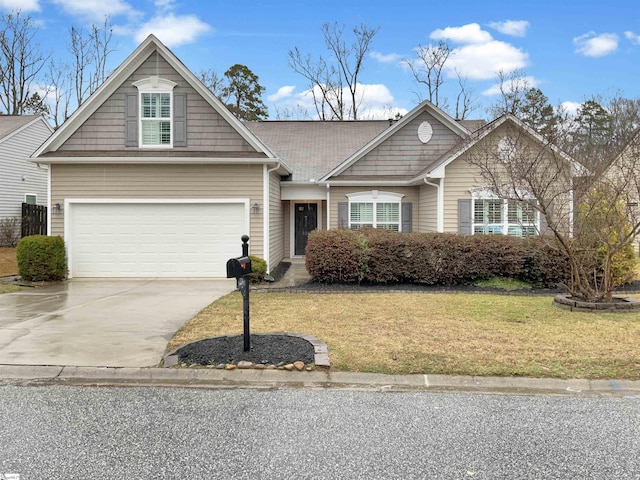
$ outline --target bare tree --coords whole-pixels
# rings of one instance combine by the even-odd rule
[[[225,86],[225,77],[220,75],[213,69],[209,69],[207,70],[201,70],[198,75],[199,80],[217,97],[226,103],[227,99],[221,97],[223,93]]]
[[[613,289],[629,279],[629,271],[616,271],[617,260],[633,251],[631,246],[633,239],[640,231],[640,216],[629,211],[630,199],[640,194],[635,176],[628,173],[640,167],[640,156],[629,155],[629,160],[619,165],[626,171],[619,174],[593,175],[580,164],[515,118],[508,116],[503,118],[500,126],[491,125],[485,128],[496,128],[496,133],[485,137],[469,151],[468,161],[479,173],[481,186],[498,199],[507,199],[540,216],[541,233],[548,242],[568,259],[571,267],[571,278],[565,287],[573,297],[589,301],[611,300]]]
[[[358,119],[358,110],[362,101],[362,97],[360,93],[361,85],[358,80],[373,40],[380,27],[372,28],[362,24],[352,29],[353,39],[349,45],[344,39],[344,26],[339,26],[337,22],[332,25],[325,23],[322,28],[326,47],[333,61],[329,61],[324,57],[320,56],[315,60],[309,54],[303,55],[297,47],[289,51],[289,65],[297,73],[301,75],[309,81],[309,92],[313,99],[316,110],[321,120],[333,120]]]
[[[52,59],[49,63],[47,72],[45,74],[45,79],[47,86],[47,100],[50,107],[50,118],[56,130],[71,114],[71,101],[73,94],[73,77],[70,66],[66,64],[60,64]]]
[[[474,95],[474,91],[467,84],[467,79],[462,76],[459,71],[456,70],[456,74],[459,87],[459,91],[456,97],[455,108],[455,114],[454,118],[457,120],[465,120],[474,111],[479,108],[478,97]]]
[[[488,110],[492,118],[496,118],[504,114],[510,114],[518,116],[518,113],[525,100],[526,93],[530,88],[529,82],[526,78],[524,71],[519,69],[511,72],[506,72],[502,70],[497,73],[499,93],[497,100],[490,106]]]
[[[13,115],[23,113],[29,100],[33,98],[36,88],[36,81],[40,72],[46,64],[47,58],[41,51],[34,38],[38,27],[30,16],[23,16],[19,10],[18,12],[3,15],[0,20],[0,101],[6,114]]]
[[[69,31],[69,37],[68,50],[71,57],[69,62],[63,62],[52,59],[49,63],[48,70],[45,75],[48,90],[47,98],[51,107],[51,118],[56,128],[60,125],[72,114],[73,110],[81,105],[107,79],[107,63],[109,55],[115,51],[111,46],[112,38],[112,28],[107,17],[103,25],[99,26],[94,24],[88,33],[79,28],[72,26]]]
[[[408,66],[411,71],[415,81],[420,85],[426,86],[428,95],[427,99],[436,106],[442,109],[447,109],[446,100],[440,98],[440,88],[444,82],[444,68],[446,63],[452,54],[452,49],[445,41],[441,40],[435,45],[418,45],[417,50],[417,59],[406,59],[402,62]],[[422,100],[422,95],[418,92],[419,99]]]

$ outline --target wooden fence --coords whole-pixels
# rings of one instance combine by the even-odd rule
[[[22,223],[21,236],[24,237],[32,235],[47,235],[47,207],[45,206],[22,203]]]

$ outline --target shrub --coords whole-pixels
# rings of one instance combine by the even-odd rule
[[[19,219],[15,217],[6,218],[0,219],[0,247],[15,247],[20,239],[20,228]]]
[[[368,269],[367,246],[367,241],[361,232],[343,229],[320,231],[316,230],[310,233],[306,248],[306,267],[311,276],[320,282],[335,283],[353,283],[362,281]]]
[[[251,264],[251,274],[249,274],[249,278],[251,283],[261,283],[264,279],[267,273],[267,262],[263,259],[259,257],[255,256],[250,256]]]
[[[67,272],[64,243],[61,237],[52,237],[40,235],[35,235],[22,238],[17,246],[16,253],[19,273],[22,279],[29,281],[53,281],[65,279]]]
[[[363,281],[373,283],[412,283],[426,285],[448,285],[467,284],[497,276],[507,277],[524,281],[535,286],[554,286],[570,279],[570,267],[567,259],[547,245],[544,239],[524,239],[499,235],[493,236],[461,236],[456,234],[426,233],[403,234],[386,230],[365,229],[357,231],[343,230],[314,231],[308,240],[306,264],[308,271],[317,281],[331,283],[350,283]]]

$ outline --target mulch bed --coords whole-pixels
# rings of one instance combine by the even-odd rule
[[[206,365],[229,364],[236,364],[241,361],[248,361],[255,364],[273,365],[286,364],[301,361],[306,364],[314,363],[314,347],[306,340],[294,336],[273,334],[269,335],[251,334],[250,339],[251,349],[246,353],[243,348],[243,335],[224,336],[197,341],[180,348],[176,353],[180,363]]]

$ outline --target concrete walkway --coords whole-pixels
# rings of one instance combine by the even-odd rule
[[[235,288],[235,280],[182,279],[178,280],[149,279],[139,280],[74,280],[47,287],[30,289],[14,293],[0,295],[0,364],[36,365],[137,367],[158,365],[168,341],[179,328],[203,308]]]
[[[336,388],[381,391],[465,392],[530,395],[535,394],[580,396],[597,396],[602,395],[622,397],[640,401],[640,381],[616,380],[583,380],[541,379],[517,377],[487,377],[424,375],[392,375],[344,372],[333,372],[328,370],[304,371],[295,371],[239,369],[231,370],[176,368],[115,368],[0,365],[0,383],[30,385],[121,386],[157,386],[203,388],[260,388],[264,389],[279,388]]]

